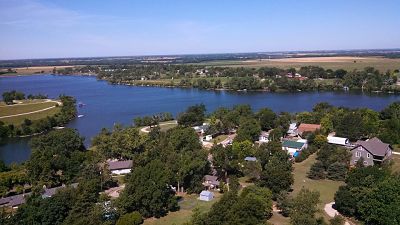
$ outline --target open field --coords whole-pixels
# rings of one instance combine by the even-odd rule
[[[167,121],[161,122],[159,123],[160,129],[160,130],[164,132],[177,126],[178,125],[176,120],[170,120],[172,121]],[[149,133],[150,131],[150,127],[140,127],[140,132],[144,134]]]
[[[59,69],[61,69],[71,67],[75,67],[73,66],[39,66],[35,67],[27,67],[17,68],[13,68],[11,69],[17,72],[15,73],[10,73],[2,74],[6,76],[19,75],[28,75],[35,74],[48,73],[52,73],[54,68]],[[7,71],[4,69],[2,70],[0,70],[1,71]]]
[[[158,219],[154,218],[147,219],[144,221],[144,225],[179,225],[189,221],[193,213],[193,209],[197,208],[201,212],[207,212],[216,201],[218,201],[221,196],[221,194],[214,192],[215,198],[211,201],[207,202],[198,200],[198,195],[185,195],[182,201],[179,202],[180,210],[176,212],[171,212],[166,216]]]
[[[24,100],[21,104],[7,105],[1,103],[0,109],[0,120],[8,124],[12,124],[17,125],[21,124],[25,119],[36,120],[44,118],[48,116],[54,115],[60,111],[60,107],[53,107],[59,104],[55,103],[57,102],[51,101],[51,102],[43,100]],[[6,117],[2,119],[1,117]]]
[[[274,59],[246,60],[213,61],[200,63],[201,65],[216,66],[241,67],[252,67],[256,68],[261,67],[277,67],[286,69],[292,67],[298,69],[303,66],[311,65],[312,66],[319,66],[323,67],[327,69],[347,69],[345,70],[363,69],[366,67],[371,66],[376,68],[383,72],[389,69],[392,70],[396,69],[400,69],[400,59],[393,59],[378,57],[306,57],[302,58],[296,58]]]

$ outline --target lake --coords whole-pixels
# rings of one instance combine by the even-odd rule
[[[255,111],[265,106],[277,112],[285,111],[290,112],[310,111],[316,103],[324,101],[336,106],[354,107],[365,107],[377,110],[381,110],[392,102],[400,100],[400,95],[391,95],[381,94],[369,95],[360,93],[340,92],[309,92],[287,93],[245,92],[211,91],[194,89],[176,88],[142,87],[118,85],[111,85],[104,81],[98,81],[95,77],[77,76],[33,75],[32,76],[0,77],[0,93],[12,90],[22,91],[26,94],[46,94],[51,98],[55,98],[62,94],[73,96],[80,102],[85,103],[84,107],[78,108],[79,114],[85,115],[72,121],[67,126],[78,130],[85,139],[85,144],[90,146],[90,139],[94,136],[104,127],[111,128],[116,122],[128,125],[132,124],[133,118],[163,112],[170,112],[176,115],[184,110],[189,106],[200,103],[204,103],[209,113],[220,106],[230,107],[239,104],[250,104]],[[14,162],[20,163],[29,158],[30,150],[27,143],[30,138],[17,138],[9,140],[7,144],[0,146],[0,159],[9,164]]]

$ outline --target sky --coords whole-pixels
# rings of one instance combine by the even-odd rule
[[[0,59],[57,58],[72,57],[119,56],[175,54],[231,53],[244,52],[258,52],[312,50],[375,49],[400,48],[400,0],[338,0],[332,1],[310,0],[203,0],[199,1],[191,0],[65,0],[0,0]]]

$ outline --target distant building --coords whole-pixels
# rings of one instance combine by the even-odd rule
[[[290,123],[289,128],[287,132],[287,134],[289,134],[291,136],[296,136],[298,134],[297,131],[297,123]]]
[[[197,133],[201,135],[205,133],[209,128],[210,126],[206,123],[202,123],[204,124],[200,126],[196,126],[192,128],[197,132],[195,133]]]
[[[268,143],[269,141],[269,132],[261,131],[260,135],[259,136],[259,142],[262,143]]]
[[[288,140],[284,140],[282,143],[282,150],[286,151],[289,154],[293,157],[297,156],[303,149],[307,148],[307,144],[304,140],[303,142],[304,139],[301,139],[301,141]]]
[[[253,162],[257,161],[257,158],[255,157],[245,157],[245,159],[244,160],[249,162],[249,161]]]
[[[199,200],[206,201],[210,201],[214,198],[214,194],[212,192],[208,191],[204,191],[206,190],[203,191],[200,193]]]
[[[30,193],[26,193],[28,194],[22,194],[6,197],[0,199],[0,207],[7,207],[18,208],[18,207],[26,202],[25,197],[30,195]]]
[[[41,196],[43,197],[41,198],[47,198],[51,197],[57,193],[60,189],[66,188],[66,186],[64,185],[61,186],[52,188],[48,188],[44,187],[44,191]],[[78,184],[79,183],[74,183],[70,185],[70,187],[77,188]]]
[[[375,137],[364,141],[358,141],[355,143],[355,147],[351,149],[352,156],[351,158],[350,165],[355,165],[360,158],[363,158],[364,162],[363,163],[367,166],[371,166],[376,164],[380,164],[386,161],[391,159],[392,155],[392,147],[388,144],[383,142],[379,139]]]
[[[108,165],[108,169],[110,170],[112,174],[117,175],[127,174],[131,172],[131,169],[133,165],[133,161],[131,160],[125,160],[121,161],[115,160],[113,161],[107,161]]]
[[[301,123],[297,129],[297,132],[301,135],[305,132],[316,132],[316,131],[321,129],[321,125],[319,124],[311,124]]]
[[[209,189],[214,189],[219,187],[220,182],[218,181],[218,177],[216,176],[209,175],[205,175],[203,179],[203,186],[204,186]]]

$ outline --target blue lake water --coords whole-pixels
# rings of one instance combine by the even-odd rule
[[[84,117],[78,118],[70,122],[67,126],[78,130],[85,139],[85,144],[90,145],[90,139],[104,127],[110,128],[116,123],[131,125],[134,117],[149,115],[161,112],[170,112],[175,115],[185,110],[188,106],[204,102],[209,113],[220,106],[230,107],[239,104],[249,104],[256,110],[266,106],[277,112],[283,111],[292,112],[297,112],[311,110],[316,103],[324,101],[336,106],[355,107],[365,107],[377,110],[381,110],[392,102],[400,100],[400,95],[388,95],[384,94],[368,95],[360,93],[332,92],[309,92],[287,93],[245,92],[210,91],[194,89],[122,86],[124,85],[111,85],[104,81],[98,81],[95,77],[40,75],[32,76],[6,77],[0,78],[0,93],[12,90],[17,90],[29,94],[45,94],[54,99],[61,94],[74,96],[78,101],[87,104],[78,110]],[[29,158],[30,150],[27,144],[29,138],[11,139],[6,145],[0,146],[0,159],[9,164],[13,162],[22,162]]]

